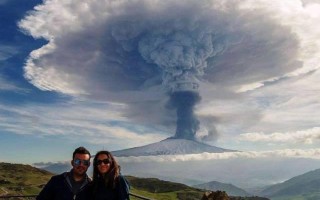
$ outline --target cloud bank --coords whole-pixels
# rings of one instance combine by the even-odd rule
[[[74,100],[67,103],[57,103],[53,105],[42,105],[26,104],[14,107],[0,104],[0,127],[3,132],[36,137],[59,137],[63,140],[68,140],[80,143],[86,142],[87,144],[101,146],[107,145],[109,150],[117,150],[122,147],[133,147],[139,145],[144,145],[164,139],[165,134],[160,134],[151,129],[133,124],[120,115],[124,105],[111,105],[107,103],[99,102],[83,102]]]
[[[320,148],[306,150],[292,149],[269,151],[261,151],[222,153],[206,153],[190,155],[156,156],[126,157],[116,157],[121,166],[122,174],[143,177],[157,177],[163,180],[167,180],[192,185],[212,181],[219,181],[225,183],[231,183],[244,189],[256,188],[282,182],[288,179],[315,169],[320,168]],[[70,161],[55,163],[34,163],[38,167],[42,166],[55,171],[57,173],[61,173],[66,169],[70,169]],[[93,173],[89,168],[89,174]]]
[[[283,149],[285,150],[263,151],[259,152],[255,151],[243,152],[237,152],[215,153],[209,153],[205,152],[200,154],[176,155],[152,156],[127,157],[118,157],[118,160],[123,163],[132,162],[173,162],[194,161],[217,160],[240,159],[248,159],[271,158],[301,158],[320,159],[320,149],[310,149],[306,150],[296,149]]]
[[[255,188],[282,182],[289,179],[320,167],[320,148],[306,150],[294,149],[267,151],[236,152],[230,153],[215,154],[206,153],[189,155],[134,157],[130,157],[126,158],[122,157],[117,158],[121,166],[123,173],[143,177],[157,177],[161,179],[174,181],[192,185],[212,181],[219,181],[225,183],[231,183],[242,188]]]
[[[240,137],[244,140],[251,141],[256,142],[254,141],[265,142],[273,142],[286,143],[290,142],[295,143],[301,143],[311,144],[320,139],[320,128],[318,127],[314,127],[314,128],[306,130],[293,132],[281,133],[273,133],[269,134],[259,133],[250,133],[240,134]]]

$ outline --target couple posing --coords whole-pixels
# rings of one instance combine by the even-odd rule
[[[35,200],[129,200],[129,186],[125,178],[120,175],[120,168],[116,161],[110,152],[106,151],[100,151],[96,153],[93,162],[93,181],[88,177],[86,173],[90,165],[90,160],[91,154],[85,147],[80,147],[74,150],[71,163],[72,167],[71,171],[59,175],[53,176],[45,186]]]

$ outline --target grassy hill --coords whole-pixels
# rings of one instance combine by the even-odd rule
[[[141,195],[152,199],[163,200],[171,200],[175,199],[180,200],[200,200],[206,190],[196,188],[188,186],[183,184],[160,180],[155,178],[140,178],[129,176],[125,176],[129,182],[131,186],[131,192],[135,194]],[[266,198],[256,197],[235,197],[229,195],[230,200],[270,200]]]
[[[40,192],[42,186],[50,179],[53,174],[44,170],[38,169],[33,167],[29,165],[16,164],[4,163],[0,163],[0,195],[11,194],[16,194],[29,195],[36,194]]]
[[[186,200],[200,200],[204,193],[204,190],[193,188],[183,184],[166,181],[161,180],[154,178],[139,178],[131,176],[126,176],[126,177],[129,182],[131,186],[131,192],[135,194],[141,195],[152,199],[163,200],[177,199]]]
[[[250,196],[250,194],[244,190],[235,186],[231,184],[227,184],[215,181],[214,181],[206,183],[193,186],[197,188],[204,189],[213,191],[217,191],[218,190],[227,192],[228,195],[237,196]]]
[[[282,183],[271,186],[267,188],[260,193],[261,195],[270,197],[273,200],[319,200],[320,198],[320,169],[317,169],[298,176],[292,178]]]

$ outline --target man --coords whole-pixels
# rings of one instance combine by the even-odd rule
[[[85,174],[90,165],[90,159],[91,155],[87,149],[83,147],[78,147],[73,153],[71,164],[73,168],[72,168],[70,172],[66,172],[59,175],[53,176],[45,186],[35,200],[85,200],[89,199],[88,183],[92,180]]]

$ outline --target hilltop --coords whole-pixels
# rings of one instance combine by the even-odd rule
[[[31,195],[39,193],[43,185],[50,179],[53,174],[47,171],[33,167],[29,165],[17,164],[4,163],[0,163],[0,195],[11,194]]]
[[[131,186],[131,192],[137,194],[150,198],[158,200],[163,200],[178,199],[182,200],[186,199],[191,200],[197,200],[201,199],[202,195],[204,194],[204,190],[193,188],[183,184],[171,182],[169,181],[165,181],[155,178],[139,178],[131,176],[126,176]]]
[[[131,176],[126,176],[132,188],[131,192],[142,195],[146,197],[158,200],[172,200],[176,199],[181,200],[200,200],[205,192],[206,190],[196,188],[192,187],[179,183],[175,183],[173,182],[160,180],[156,178],[139,178]],[[228,195],[230,200],[268,200],[270,199],[259,197],[236,197]]]
[[[272,198],[272,200],[319,200],[320,198],[320,169],[317,169],[292,178],[282,183],[276,184],[269,187],[268,187],[261,192],[260,195],[265,196]]]
[[[216,191],[218,190],[227,192],[228,195],[237,196],[250,196],[250,194],[244,190],[240,188],[235,186],[232,184],[228,184],[215,181],[211,181],[211,182],[195,185],[193,187],[207,190]]]

